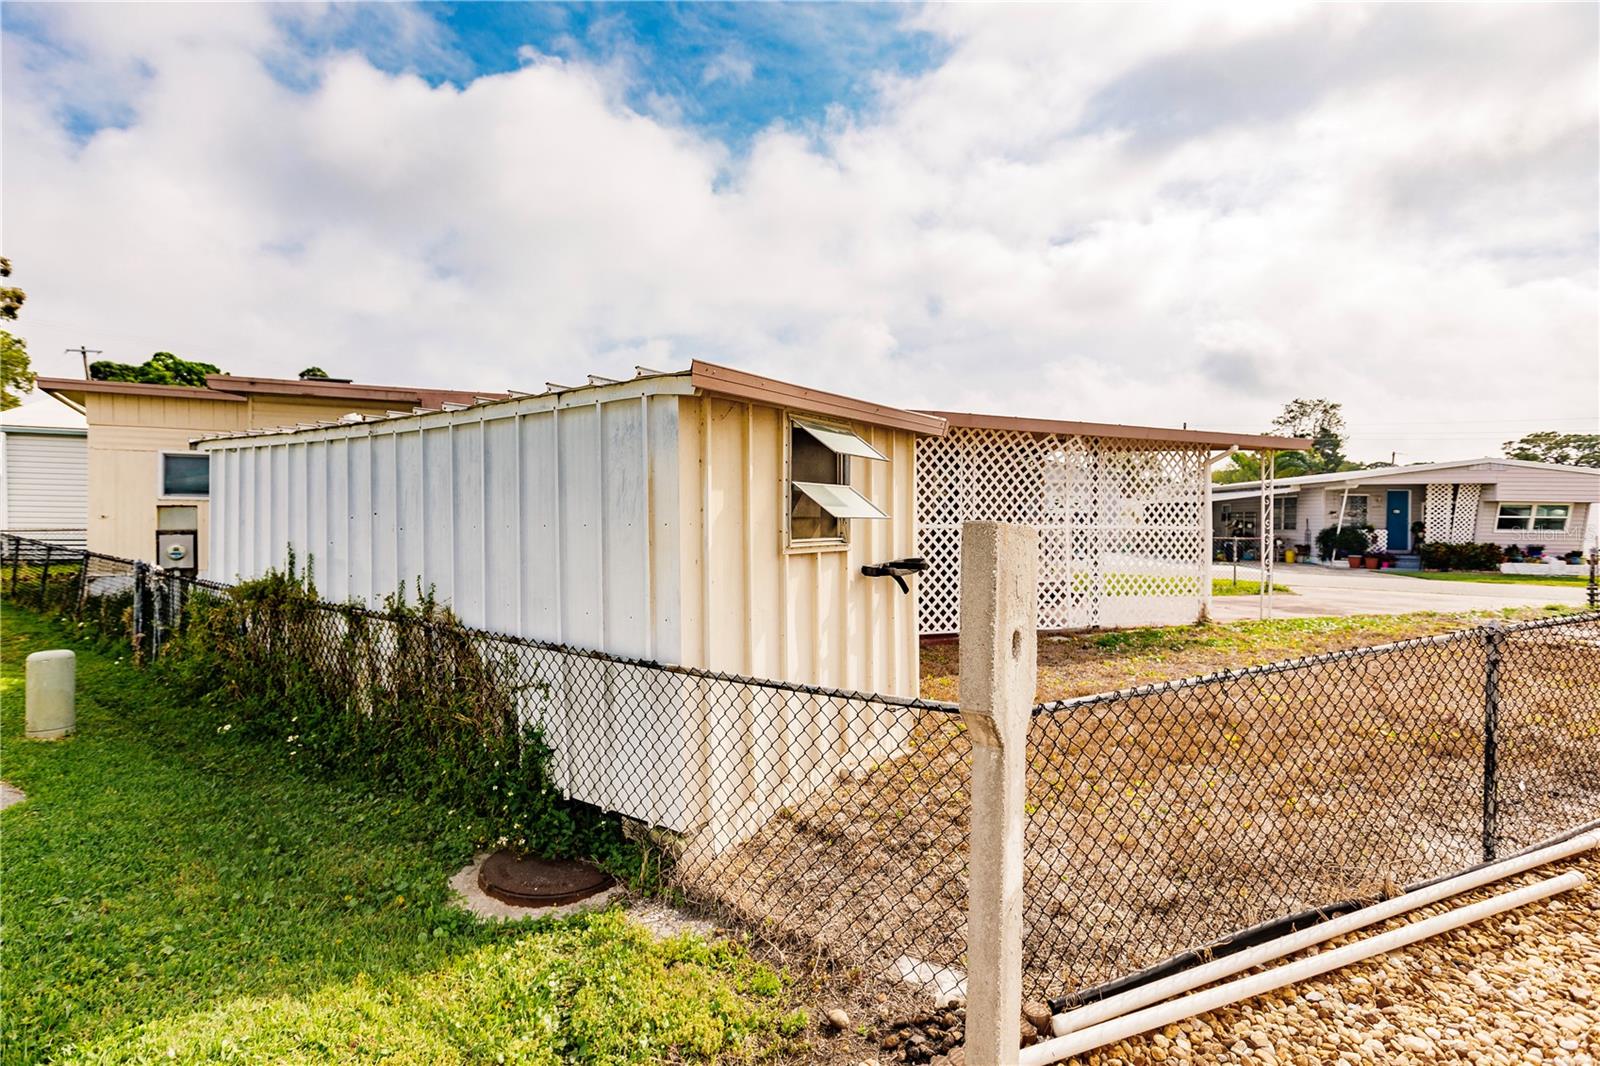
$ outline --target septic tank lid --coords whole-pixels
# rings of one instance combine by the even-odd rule
[[[615,879],[590,864],[577,860],[548,859],[535,857],[519,857],[509,850],[500,850],[490,855],[481,866],[478,876],[479,887],[490,897],[512,905],[536,907],[573,903],[589,897],[611,886]]]

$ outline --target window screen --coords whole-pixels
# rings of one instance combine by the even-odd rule
[[[205,496],[209,494],[209,456],[202,454],[170,454],[162,456],[162,494],[166,496]]]

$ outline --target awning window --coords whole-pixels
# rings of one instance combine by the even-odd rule
[[[794,481],[793,487],[814,502],[830,515],[839,519],[885,519],[889,517],[863,496],[848,486],[834,484]]]
[[[858,436],[849,430],[814,422],[794,417],[793,424],[804,431],[835,454],[853,456],[876,461],[888,462],[887,458]]]

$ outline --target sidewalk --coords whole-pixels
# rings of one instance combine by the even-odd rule
[[[1584,587],[1430,581],[1395,572],[1296,564],[1276,567],[1274,581],[1290,587],[1296,594],[1273,597],[1272,617],[1312,617],[1409,613],[1422,611],[1455,612],[1549,605],[1582,606],[1586,603]],[[1227,622],[1259,618],[1259,605],[1257,596],[1214,597],[1211,614],[1213,621]],[[1259,581],[1261,575],[1256,566],[1239,566],[1239,580]],[[1231,564],[1214,564],[1213,577],[1226,581],[1232,575]]]

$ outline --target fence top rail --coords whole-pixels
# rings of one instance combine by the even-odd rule
[[[1589,611],[1517,623],[1494,623],[1437,634],[1350,649],[1343,649],[1264,664],[1227,670],[1043,703],[1033,707],[1033,715],[1061,713],[1107,703],[1143,698],[1254,677],[1265,676],[1307,669],[1343,661],[1363,659],[1423,647],[1447,645],[1485,637],[1489,633],[1508,634],[1573,625],[1600,622],[1600,611]]]

